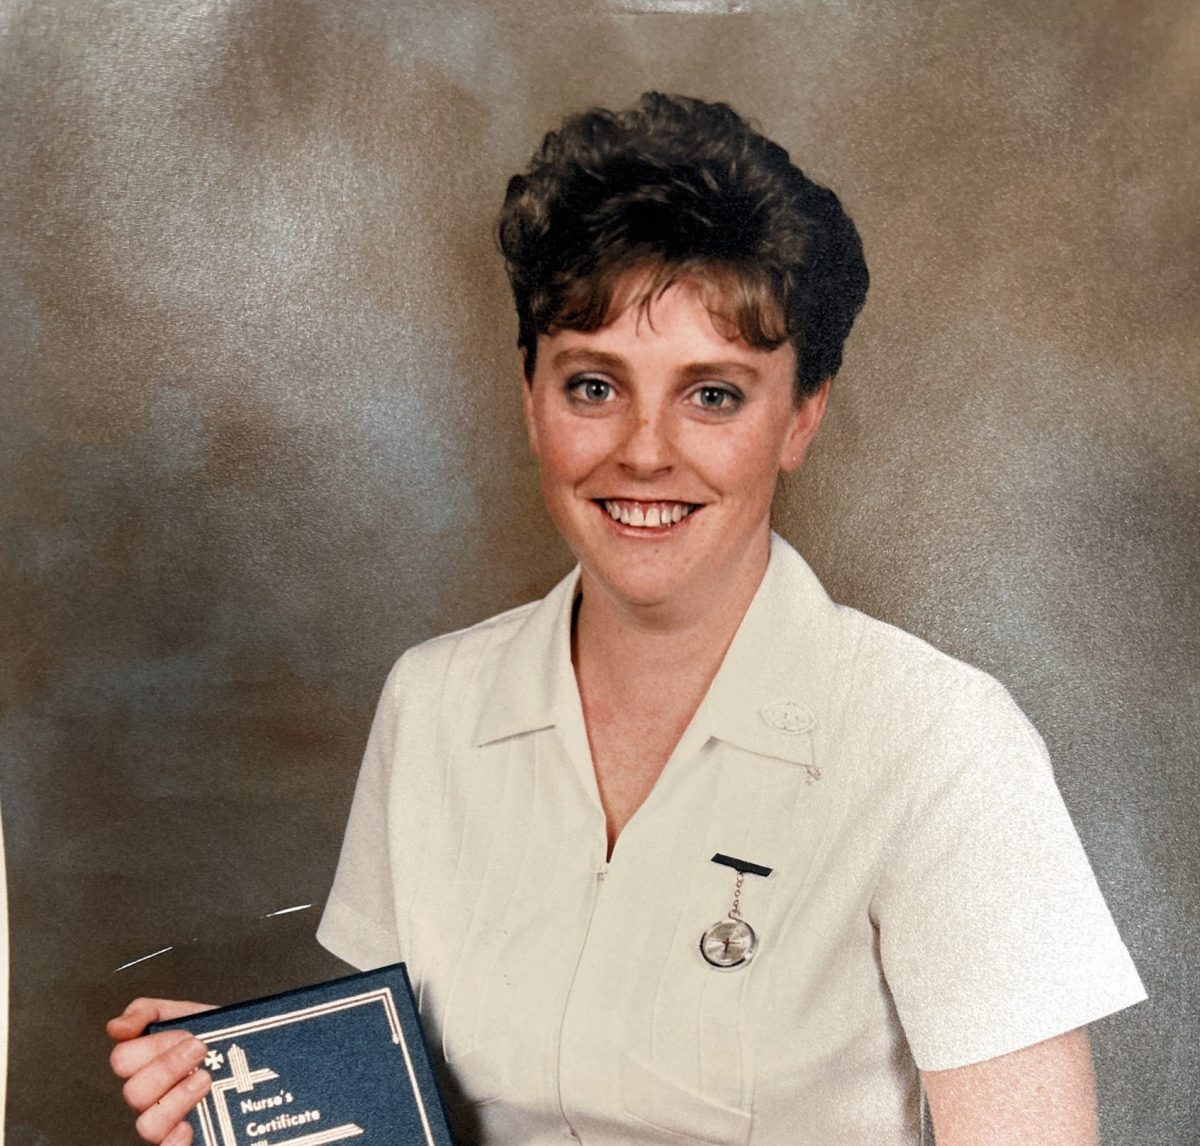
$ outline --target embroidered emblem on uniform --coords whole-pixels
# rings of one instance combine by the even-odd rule
[[[798,734],[808,730],[815,724],[815,718],[811,711],[797,701],[789,699],[778,699],[764,705],[759,712],[761,719],[769,726],[787,734]]]

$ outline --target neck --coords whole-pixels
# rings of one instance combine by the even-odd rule
[[[606,817],[609,854],[626,823],[647,798],[703,700],[765,572],[770,547],[764,544],[751,560],[740,563],[739,576],[707,577],[697,590],[657,605],[634,605],[608,592],[584,571],[581,601],[572,634],[572,656],[601,804]]]
[[[761,582],[769,556],[769,543],[760,557],[747,568],[746,574],[715,586],[707,585],[684,600],[634,606],[611,597],[583,571],[581,579],[582,596],[572,638],[572,657],[577,673],[598,681],[606,678],[621,682],[621,693],[643,685],[685,681],[702,695],[715,674]]]

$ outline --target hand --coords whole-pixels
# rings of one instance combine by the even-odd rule
[[[144,1035],[145,1026],[153,1022],[178,1018],[211,1009],[210,1005],[170,1000],[139,998],[132,1001],[122,1014],[107,1023],[108,1036],[118,1042],[109,1059],[115,1075],[124,1080],[123,1095],[129,1106],[139,1113],[135,1128],[144,1141],[162,1146],[188,1146],[192,1141],[191,1127],[181,1121],[209,1090],[212,1081],[207,1072],[199,1068],[207,1049],[201,1041],[181,1030],[170,1030]]]

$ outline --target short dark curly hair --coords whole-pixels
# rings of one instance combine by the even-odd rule
[[[629,109],[615,112],[597,107],[566,119],[558,131],[548,132],[524,173],[511,177],[496,228],[518,313],[518,346],[524,351],[526,376],[533,377],[538,336],[561,329],[596,330],[610,320],[615,289],[630,270],[642,273],[640,305],[644,307],[674,283],[691,278],[709,287],[710,311],[752,347],[771,350],[790,340],[797,354],[795,394],[798,403],[840,369],[844,342],[864,301],[869,279],[858,232],[833,192],[805,177],[783,148],[755,131],[728,105],[648,91]]]

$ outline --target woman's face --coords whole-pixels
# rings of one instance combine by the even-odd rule
[[[826,387],[797,407],[793,400],[794,352],[789,343],[773,351],[757,350],[718,331],[696,285],[675,284],[645,309],[628,305],[609,325],[592,332],[564,330],[539,338],[535,372],[525,391],[525,410],[532,448],[539,461],[543,493],[552,518],[583,567],[585,595],[593,585],[621,608],[681,605],[704,612],[721,598],[748,600],[761,577],[769,550],[769,512],[778,472],[799,466],[824,411]]]

